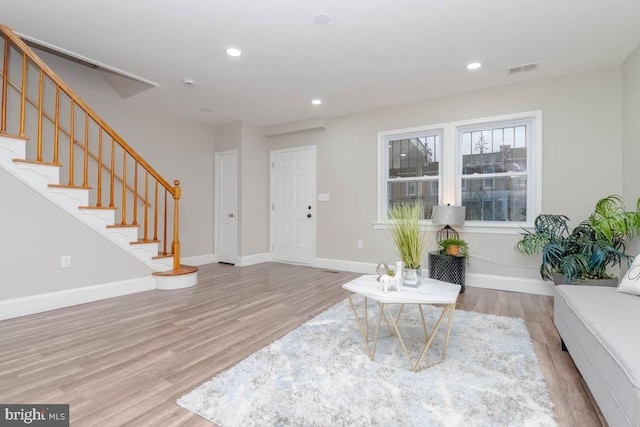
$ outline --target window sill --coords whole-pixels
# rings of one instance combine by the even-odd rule
[[[533,224],[526,224],[528,223],[505,225],[502,223],[490,224],[471,223],[463,225],[455,226],[453,228],[457,231],[463,233],[488,234],[502,234],[517,235],[522,234],[523,229],[529,229],[533,228]],[[388,222],[378,222],[380,221],[372,223],[373,228],[377,230],[384,230],[390,228]],[[424,222],[421,227],[422,229],[426,228],[430,231],[434,232],[443,227]]]

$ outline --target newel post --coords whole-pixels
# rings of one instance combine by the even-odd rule
[[[177,271],[180,267],[180,253],[179,230],[179,201],[181,194],[180,181],[175,179],[174,184],[175,185],[173,194],[174,202],[174,212],[173,235],[172,249],[173,257],[173,269]]]
[[[5,134],[7,127],[7,97],[8,83],[9,61],[9,49],[10,51],[9,37],[5,33],[4,38],[3,67],[2,86],[1,116],[0,119],[0,133]]]

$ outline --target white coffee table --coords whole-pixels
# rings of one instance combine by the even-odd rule
[[[381,323],[383,318],[391,330],[396,333],[413,371],[424,369],[444,361],[456,303],[461,287],[462,286],[427,278],[422,279],[422,284],[416,288],[409,288],[405,287],[400,291],[391,291],[384,293],[381,289],[376,275],[366,275],[355,279],[341,286],[347,291],[349,301],[369,355],[370,359],[374,361]],[[425,334],[425,344],[415,364],[407,349],[399,328],[399,323],[405,304],[414,304],[418,306]],[[447,316],[448,324],[441,359],[420,369],[420,364],[431,345],[436,333]],[[378,302],[379,310],[373,348],[371,346],[368,335],[368,298]],[[423,304],[435,305],[444,307],[430,335],[428,331],[422,308]],[[364,297],[364,321],[360,317],[352,298],[354,294]],[[394,317],[389,306],[393,304],[401,304],[398,314]],[[389,320],[393,326],[393,330],[389,325]]]

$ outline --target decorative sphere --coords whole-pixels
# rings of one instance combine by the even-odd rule
[[[379,276],[378,279],[388,271],[389,269],[388,265],[385,263],[379,263],[376,268],[376,272]]]

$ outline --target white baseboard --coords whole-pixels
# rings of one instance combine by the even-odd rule
[[[262,253],[240,257],[237,256],[235,266],[248,266],[271,261],[271,253]],[[196,266],[218,262],[217,254],[210,253],[202,255],[187,257],[181,259],[181,263],[189,265]]]
[[[237,257],[235,265],[238,266],[248,266],[262,263],[271,261],[271,253],[260,253],[262,254],[257,254],[246,256],[241,257]]]
[[[553,284],[536,279],[471,273],[467,273],[465,283],[466,286],[508,291],[540,295],[553,295]],[[365,274],[374,274],[377,264],[373,263],[349,261],[317,258],[313,265],[314,267],[319,268],[353,272]],[[424,274],[428,277],[428,270],[424,270]]]
[[[337,260],[331,259],[317,258],[313,264],[313,267],[318,268],[361,273],[364,274],[375,274],[377,264],[373,263],[349,261]]]
[[[539,295],[543,295],[554,296],[554,287],[553,283],[544,281],[537,279],[531,279],[515,277],[491,275],[468,273],[466,275],[466,286],[491,289],[525,293]]]
[[[196,266],[208,264],[217,262],[217,256],[212,253],[207,254],[193,256],[187,257],[182,257],[180,263],[192,266]]]
[[[0,320],[4,320],[81,304],[130,294],[154,289],[154,278],[150,275],[145,277],[66,290],[0,301]]]

